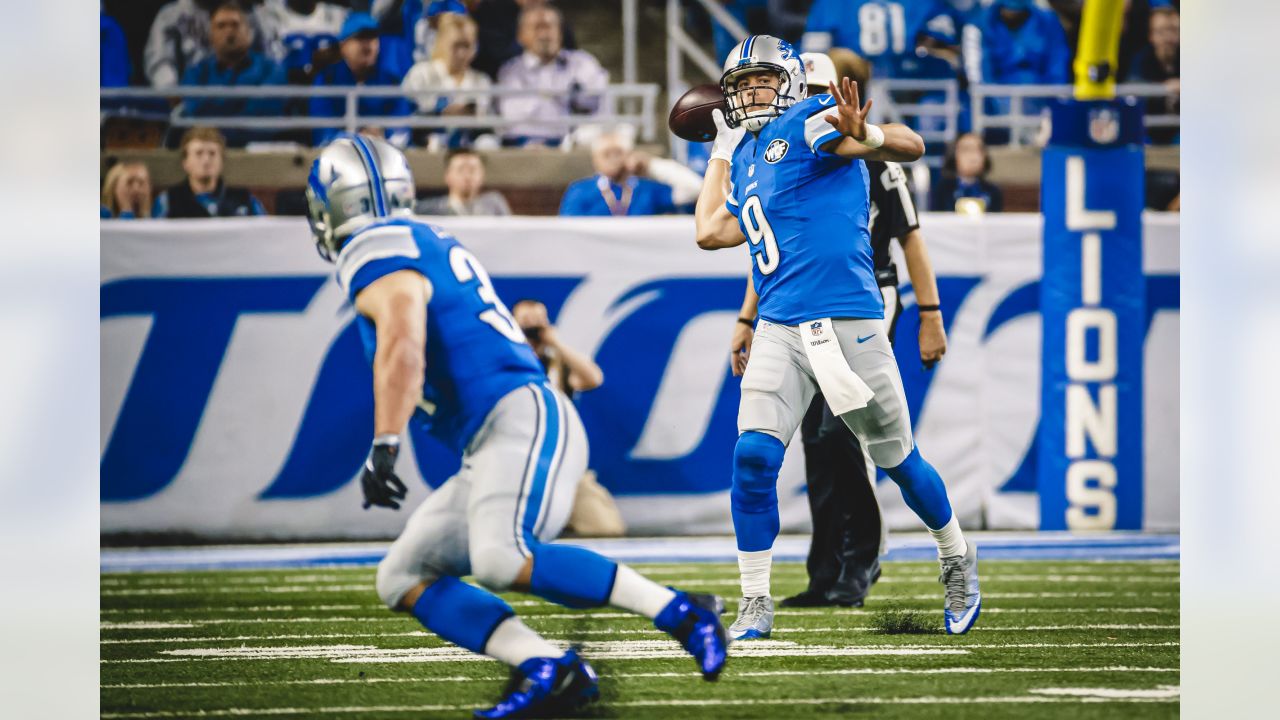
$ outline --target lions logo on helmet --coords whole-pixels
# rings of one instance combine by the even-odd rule
[[[749,36],[734,48],[724,62],[721,86],[729,107],[726,122],[731,127],[741,127],[756,133],[769,122],[806,97],[806,78],[805,69],[794,47],[784,40],[768,35]],[[778,85],[773,100],[767,103],[755,102],[748,104],[738,86],[738,81],[750,74],[772,72],[778,77]]]
[[[406,158],[398,149],[381,139],[355,135],[336,139],[324,148],[311,167],[306,190],[309,223],[320,255],[331,262],[336,258],[347,238],[362,228],[384,219],[411,215],[414,203],[414,181]]]

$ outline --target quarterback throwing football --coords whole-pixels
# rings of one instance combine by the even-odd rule
[[[820,389],[831,408],[857,436],[872,460],[898,484],[907,504],[927,526],[938,544],[946,631],[955,634],[967,632],[979,616],[980,604],[976,547],[964,539],[938,472],[923,459],[913,440],[907,403],[896,361],[885,331],[883,300],[875,278],[869,231],[868,174],[863,160],[914,161],[924,153],[923,140],[902,124],[878,126],[866,122],[871,104],[861,105],[857,86],[846,78],[829,93],[806,98],[806,70],[791,44],[769,35],[756,35],[737,45],[726,60],[721,81],[729,116],[714,110],[717,132],[696,211],[698,247],[711,250],[749,243],[759,316],[750,357],[742,381],[731,498],[743,595],[736,620],[728,632],[736,640],[770,636],[774,609],[769,590],[772,545],[779,530],[776,483],[786,447],[816,392]]]

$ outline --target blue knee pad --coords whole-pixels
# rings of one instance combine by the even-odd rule
[[[617,570],[615,562],[587,549],[568,545],[540,544],[532,548],[533,564],[530,589],[535,595],[569,608],[589,608],[607,605],[612,591]]]
[[[886,468],[885,472],[899,487],[906,503],[930,529],[938,530],[945,526],[953,516],[945,486],[935,468],[923,459],[917,447],[913,449],[904,461],[894,468]]]
[[[731,510],[739,550],[751,552],[770,549],[778,534],[780,526],[776,488],[777,477],[785,455],[785,445],[773,436],[755,431],[748,431],[740,435],[735,446],[733,481],[731,493]]]
[[[463,582],[456,577],[444,576],[429,585],[412,607],[412,613],[427,629],[446,640],[473,652],[482,654],[489,638],[500,623],[515,614],[512,608],[502,599],[483,589]]]

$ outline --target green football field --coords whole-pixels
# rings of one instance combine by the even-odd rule
[[[703,682],[679,647],[645,620],[606,609],[578,613],[523,595],[505,596],[532,627],[560,644],[579,644],[601,676],[602,699],[591,715],[622,718],[750,718],[861,716],[878,718],[1177,717],[1179,697],[1179,562],[983,561],[984,608],[976,628],[966,636],[941,635],[941,594],[935,562],[889,562],[865,609],[778,610],[772,639],[735,644],[720,682]],[[495,700],[506,678],[505,666],[453,648],[426,632],[410,617],[386,612],[373,592],[373,568],[327,568],[103,575],[101,583],[101,703],[103,718],[232,717],[464,717]],[[726,625],[736,608],[737,566],[725,563],[637,565],[643,572],[666,584],[727,597]],[[806,582],[802,563],[776,563],[773,584],[775,599],[800,591]],[[885,632],[912,628],[921,618],[928,632]]]

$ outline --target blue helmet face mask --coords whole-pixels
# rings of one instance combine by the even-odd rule
[[[308,219],[317,250],[322,257],[331,262],[335,260],[347,238],[357,231],[373,223],[396,217],[406,217],[412,215],[415,189],[413,178],[406,157],[397,149],[382,139],[353,135],[339,138],[326,146],[311,166],[305,191],[308,208]]]
[[[751,132],[757,132],[769,122],[806,97],[806,79],[804,67],[799,54],[790,43],[770,35],[754,35],[739,43],[730,53],[724,64],[720,84],[728,105],[726,121],[730,127],[742,127]],[[747,102],[746,89],[738,90],[738,82],[748,76],[763,72],[774,74],[778,80],[775,94],[771,102],[763,103],[757,101]]]

